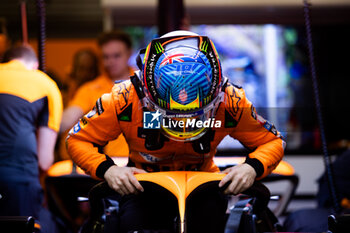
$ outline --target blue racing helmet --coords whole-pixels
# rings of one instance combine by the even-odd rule
[[[141,63],[142,78],[144,93],[152,108],[161,112],[164,118],[168,118],[173,121],[177,121],[186,118],[198,120],[205,120],[212,117],[217,106],[221,99],[219,96],[222,86],[222,73],[219,58],[213,43],[208,37],[198,35],[194,33],[186,31],[175,31],[153,40],[147,47],[143,55],[141,52]],[[166,136],[176,140],[193,140],[203,135],[207,131],[203,128],[190,127],[182,128],[162,128]]]

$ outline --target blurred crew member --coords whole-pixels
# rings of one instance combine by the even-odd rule
[[[0,200],[0,215],[11,216],[33,216],[40,221],[42,228],[42,232],[52,232],[52,226],[47,227],[49,215],[46,209],[43,208],[43,191],[39,181],[39,170],[46,171],[52,164],[54,157],[54,148],[60,124],[62,111],[62,99],[56,83],[45,74],[37,70],[38,66],[38,60],[35,53],[30,47],[20,46],[9,50],[5,53],[4,58],[7,63],[0,64],[0,177],[0,193],[2,197]]]
[[[66,107],[68,103],[74,96],[79,87],[85,83],[93,80],[100,74],[99,69],[99,63],[98,58],[94,51],[90,49],[80,49],[74,54],[72,67],[70,73],[65,82],[65,88],[61,91],[63,98],[64,107]],[[65,143],[65,139],[68,133],[68,129],[59,136],[58,156],[57,160],[68,159],[69,157],[67,153]]]
[[[229,182],[225,194],[238,194],[251,186],[255,179],[260,179],[270,174],[282,158],[284,153],[284,143],[275,127],[256,113],[252,104],[246,97],[243,89],[227,82],[222,73],[219,57],[213,44],[209,38],[186,31],[176,31],[153,40],[144,51],[140,52],[138,63],[140,70],[128,80],[114,85],[111,93],[102,95],[95,107],[72,128],[67,139],[68,151],[75,162],[94,178],[105,179],[111,188],[123,196],[120,202],[120,224],[121,232],[132,232],[143,229],[152,230],[171,230],[177,213],[169,205],[169,200],[159,197],[155,190],[137,195],[126,195],[142,192],[143,188],[134,176],[135,173],[158,171],[197,171],[220,172],[213,160],[218,145],[225,136],[230,135],[252,150],[244,163],[222,171],[227,174],[220,183],[221,187]],[[197,197],[188,214],[186,210],[188,232],[223,232],[226,207],[226,201],[219,192],[214,190]],[[117,167],[111,158],[100,152],[99,148],[120,135],[124,135],[129,146],[130,152],[128,167]]]
[[[112,32],[102,34],[98,39],[98,44],[100,48],[102,56],[102,63],[104,68],[104,72],[94,80],[86,83],[78,89],[74,97],[70,102],[68,108],[64,110],[61,127],[61,132],[71,128],[78,120],[81,117],[89,111],[93,107],[97,100],[102,94],[110,92],[115,82],[126,80],[134,72],[128,64],[128,61],[132,53],[132,41],[128,34],[120,31],[114,31]],[[106,148],[106,153],[112,156],[115,155],[122,155],[127,156],[129,153],[127,145],[122,135],[113,144],[109,144],[110,149]]]
[[[98,58],[94,51],[90,49],[81,49],[74,54],[72,67],[68,79],[67,87],[68,85],[67,101],[73,100],[74,95],[79,87],[85,83],[93,80],[100,75],[99,68],[99,63]]]

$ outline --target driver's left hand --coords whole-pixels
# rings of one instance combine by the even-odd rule
[[[245,164],[241,164],[228,168],[221,172],[227,174],[219,183],[219,187],[223,187],[227,182],[231,182],[228,187],[224,190],[224,194],[232,194],[236,195],[244,191],[252,186],[254,182],[256,177],[256,173],[252,166],[248,164],[244,163]]]

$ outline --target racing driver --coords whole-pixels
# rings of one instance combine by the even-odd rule
[[[162,171],[195,171],[220,172],[213,160],[218,145],[223,138],[228,135],[238,140],[250,151],[244,163],[228,168],[222,172],[227,174],[219,184],[219,188],[225,186],[224,194],[238,194],[250,187],[255,180],[262,179],[272,172],[283,156],[285,144],[280,134],[273,125],[257,114],[252,104],[246,97],[242,88],[230,83],[223,77],[219,57],[213,43],[208,37],[185,31],[174,31],[151,41],[147,48],[140,51],[137,61],[140,69],[129,80],[116,83],[110,93],[102,95],[97,101],[95,107],[72,128],[67,139],[68,151],[75,163],[93,178],[105,180],[109,186],[121,195],[119,215],[121,232],[138,232],[144,230],[166,230],[171,231],[176,213],[170,207],[169,199],[160,197],[161,191],[156,190],[147,194],[133,174],[140,173]],[[223,232],[224,228],[225,200],[224,195],[213,192],[206,192],[195,200],[197,204],[187,218],[188,232]],[[128,167],[118,167],[109,156],[101,153],[100,148],[116,138],[123,133],[130,149]]]

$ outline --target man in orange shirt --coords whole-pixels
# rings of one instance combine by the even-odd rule
[[[119,82],[128,79],[129,76],[133,74],[133,70],[128,65],[128,61],[132,53],[132,41],[128,34],[120,31],[114,31],[112,32],[102,34],[98,39],[98,44],[101,50],[103,67],[104,67],[104,72],[94,80],[86,83],[78,89],[74,97],[70,102],[68,106],[63,113],[60,131],[63,132],[69,129],[85,114],[93,107],[97,100],[102,94],[110,92],[115,82]],[[105,152],[111,156],[128,156],[129,152],[128,147],[122,135],[116,141],[109,143],[108,147]],[[115,153],[115,148],[118,147],[118,152]]]
[[[219,187],[226,185],[225,194],[238,194],[249,188],[255,180],[264,178],[275,169],[284,154],[284,143],[280,134],[273,125],[258,115],[252,104],[246,97],[242,88],[229,83],[222,75],[219,57],[213,44],[209,38],[186,31],[177,31],[165,35],[152,41],[145,50],[140,52],[138,63],[140,70],[128,80],[115,85],[111,93],[105,94],[98,100],[95,107],[72,128],[67,139],[68,152],[79,166],[94,178],[105,179],[110,187],[123,196],[120,202],[120,232],[138,232],[142,229],[172,231],[173,220],[176,216],[170,206],[170,200],[161,196],[157,190],[136,195],[144,189],[133,175],[138,173],[161,171],[195,171],[220,172],[213,160],[218,145],[223,138],[228,135],[238,140],[251,150],[244,163],[224,170],[227,175],[221,180]],[[187,216],[187,232],[223,232],[226,206],[225,200],[217,190],[211,190],[196,199],[196,205]],[[101,153],[100,147],[117,138],[122,133],[129,145],[130,151],[128,167],[118,167],[108,155]]]

